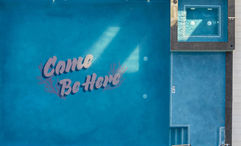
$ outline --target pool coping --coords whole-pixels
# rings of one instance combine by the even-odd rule
[[[226,52],[226,59],[225,80],[226,84],[225,85],[226,94],[225,95],[225,143],[230,145],[231,146],[232,146],[232,118],[233,96],[233,62],[233,52]]]
[[[177,36],[178,30],[178,0],[170,0],[171,4],[171,19],[170,25],[171,29],[171,51],[226,51],[233,51],[235,48],[235,0],[227,0],[228,2],[228,41],[226,42],[178,42]]]
[[[171,52],[184,52],[182,51],[189,52],[226,52],[226,56],[225,63],[226,61],[225,70],[225,88],[226,92],[225,97],[225,143],[230,145],[228,146],[232,146],[232,114],[233,90],[232,92],[233,86],[233,52],[232,52],[235,48],[235,0],[227,0],[228,2],[228,42],[178,42],[177,39],[177,30],[178,24],[177,26],[178,14],[178,0],[170,0],[171,12],[170,18],[171,40]]]

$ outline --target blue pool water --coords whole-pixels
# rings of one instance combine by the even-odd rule
[[[197,146],[218,146],[224,143],[225,112],[225,53],[173,53],[171,58],[172,66],[171,85],[173,90],[171,95],[170,114],[170,123],[172,130],[176,130],[176,133],[172,134],[172,136],[170,140],[172,144],[186,144],[186,141],[192,145]]]
[[[190,7],[186,7],[186,15],[185,32],[185,36],[194,37],[203,37],[207,36],[207,37],[211,36],[213,37],[217,37],[222,34],[220,34],[220,27],[221,21],[219,24],[220,19],[219,18],[219,11],[220,11],[218,7],[209,7],[211,8],[203,7],[196,7],[188,6]],[[196,29],[197,27],[201,27],[203,29]]]
[[[170,74],[169,17],[170,5],[168,0],[158,1],[151,3],[144,1],[100,1],[64,1],[60,0],[50,1],[24,1],[0,0],[0,58],[1,62],[0,71],[0,145],[52,145],[113,145],[118,146],[139,145],[159,145],[164,146],[168,145],[169,127],[169,96]],[[107,75],[111,70],[110,65],[115,64],[125,65],[128,69],[123,76],[124,81],[119,87],[108,90],[99,89],[91,92],[80,91],[76,94],[67,96],[66,99],[60,99],[57,95],[45,92],[45,87],[38,84],[37,76],[42,75],[37,66],[45,63],[49,57],[56,55],[59,61],[86,55],[89,53],[94,55],[95,61],[89,69],[61,75],[59,79],[69,78],[74,81],[84,82],[86,76],[95,72],[99,76]]]
[[[19,146],[47,145],[56,146],[74,145],[133,146],[165,146],[173,144],[185,144],[189,143],[195,146],[217,146],[224,142],[225,108],[225,53],[170,53],[170,14],[170,0],[153,0],[149,3],[145,0],[53,0],[34,1],[30,0],[21,1],[7,0],[0,0],[0,60],[2,64],[0,68],[0,145]],[[46,92],[44,85],[40,85],[37,76],[41,75],[39,65],[45,63],[49,57],[57,56],[58,60],[65,60],[81,56],[83,57],[89,53],[94,55],[94,61],[90,68],[61,75],[54,78],[63,79],[68,78],[74,81],[85,82],[85,76],[95,73],[99,76],[105,76],[120,65],[128,68],[123,75],[120,86],[106,90],[100,89],[89,92],[80,91],[63,99],[54,94]],[[205,8],[196,6],[194,11],[187,7],[187,26],[186,34],[192,36],[208,35],[213,36],[218,34],[219,26],[214,24],[210,27],[201,25],[190,25],[192,20],[197,24],[199,16],[198,14],[208,16],[212,22],[218,21],[217,15],[221,12],[214,6],[211,13]],[[184,39],[179,32],[178,36],[179,41],[225,41],[227,36],[225,27],[226,21],[222,19],[221,38],[190,37]],[[226,9],[226,2],[219,0],[211,1],[203,0],[194,3],[198,5],[204,5],[208,3],[212,5],[220,5],[222,10]],[[183,15],[183,4],[191,5],[191,0],[179,0],[181,19]],[[220,17],[225,18],[226,14],[222,12]],[[202,21],[210,21],[204,17]],[[195,29],[199,27],[206,29]]]
[[[183,41],[190,42],[210,42],[208,41],[215,42],[219,41],[218,42],[222,41],[223,42],[227,41],[227,1],[225,0],[215,0],[209,1],[211,0],[194,1],[196,2],[189,0],[180,0],[179,2],[178,15],[178,41],[183,42]]]

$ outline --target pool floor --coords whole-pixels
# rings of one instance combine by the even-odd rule
[[[169,12],[169,2],[152,3],[142,2],[144,3],[108,2],[104,3],[92,2],[80,3],[76,1],[57,1],[53,3],[43,1],[33,2],[29,1],[21,2],[4,1],[0,3],[0,37],[1,43],[0,56],[2,65],[0,70],[1,78],[0,83],[1,87],[0,114],[0,145],[72,145],[155,145],[168,145],[169,129],[169,90],[170,66],[169,38],[162,34],[169,34]],[[57,95],[46,92],[44,85],[40,85],[37,77],[41,75],[39,68],[40,64],[44,65],[48,58],[55,56],[61,61],[80,56],[84,57],[88,54],[92,54],[95,60],[90,68],[53,77],[60,80],[66,78],[83,83],[86,76],[95,73],[99,76],[107,75],[113,70],[113,66],[127,66],[127,70],[123,75],[124,80],[119,87],[106,90],[102,89],[86,92],[80,91],[74,95],[68,95],[65,99],[61,99]]]

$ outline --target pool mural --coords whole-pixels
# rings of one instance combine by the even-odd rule
[[[75,94],[79,91],[81,87],[83,87],[83,91],[88,92],[86,91],[91,91],[94,89],[104,88],[105,89],[109,88],[110,89],[114,86],[120,85],[121,83],[122,76],[125,72],[127,69],[127,67],[123,67],[119,65],[120,66],[116,67],[116,64],[113,64],[111,71],[108,75],[97,77],[97,73],[92,73],[92,75],[87,75],[86,80],[82,85],[79,81],[74,81],[74,82],[70,79],[65,79],[54,81],[54,76],[58,76],[64,73],[70,73],[76,71],[78,71],[84,69],[88,69],[92,64],[92,62],[94,58],[94,56],[90,54],[88,54],[85,58],[81,57],[70,59],[66,61],[61,60],[56,63],[57,61],[57,57],[55,56],[49,58],[45,65],[40,64],[39,69],[41,73],[41,74],[38,78],[40,82],[38,83],[40,84],[44,84],[47,92],[56,94],[58,97],[63,98],[71,94]]]
[[[1,44],[1,76],[0,145],[130,145],[168,145],[169,131],[169,105],[170,65],[169,29],[169,2],[160,1],[155,3],[141,2],[102,2],[58,1],[18,2],[3,0],[0,4],[0,18],[1,26],[0,30]],[[121,83],[115,86],[110,85],[106,88],[102,88],[84,91],[82,87],[77,88],[73,88],[75,94],[69,94],[62,98],[48,91],[44,79],[51,79],[53,84],[58,80],[71,79],[71,88],[77,80],[80,84],[86,83],[87,78],[95,73],[97,78],[116,74],[122,66],[126,68],[120,79]],[[84,60],[89,54],[93,57],[90,66],[85,66],[78,68],[81,64],[80,57]],[[72,64],[76,58],[78,64],[73,72],[70,67],[68,73],[66,70],[69,58]],[[46,67],[49,59],[56,60],[55,64],[50,62],[50,68]],[[39,80],[44,71],[43,66],[47,71],[45,77]],[[50,78],[48,74],[54,67],[54,74]],[[64,68],[63,62],[67,63]],[[64,94],[68,92],[67,87]]]
[[[0,27],[0,59],[2,63],[0,67],[0,84],[1,88],[0,113],[0,145],[103,145],[154,145],[168,146],[184,144],[191,144],[195,146],[217,146],[225,143],[225,53],[219,52],[170,52],[170,0],[164,0],[75,0],[64,0],[24,1],[0,0],[0,25],[5,27]],[[179,14],[178,41],[194,42],[199,41],[227,41],[227,21],[222,18],[226,18],[227,3],[222,0],[195,2],[195,6],[188,0],[179,0]],[[184,16],[191,19],[184,22]],[[185,5],[186,14],[182,16]],[[198,25],[199,19],[203,22]],[[201,15],[208,16],[203,18]]]

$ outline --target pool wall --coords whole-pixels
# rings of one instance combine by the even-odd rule
[[[226,63],[225,80],[226,84],[225,91],[226,91],[225,98],[225,143],[230,144],[232,146],[232,127],[233,105],[233,52],[227,52],[226,55]]]

